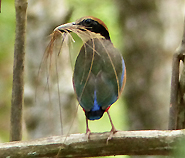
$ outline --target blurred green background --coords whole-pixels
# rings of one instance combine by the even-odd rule
[[[0,19],[0,70],[0,99],[1,97],[0,104],[0,142],[4,142],[9,140],[9,133],[10,113],[11,98],[12,78],[13,59],[14,53],[14,49],[15,29],[15,16],[14,1],[10,0],[8,0],[3,2],[1,10]]]
[[[170,92],[170,86],[171,64],[172,55],[181,40],[183,23],[183,9],[184,4],[183,0],[178,1],[170,0],[165,1],[153,0],[149,2],[143,0],[139,1],[121,0],[55,0],[51,1],[47,0],[28,0],[27,42],[25,68],[25,105],[24,110],[23,131],[25,140],[53,135],[57,135],[61,134],[60,128],[59,105],[57,88],[58,84],[60,88],[60,106],[62,106],[63,128],[64,134],[71,133],[85,133],[85,116],[80,106],[76,114],[76,110],[78,106],[74,94],[71,81],[73,68],[71,62],[74,63],[76,55],[82,44],[79,38],[74,35],[75,42],[69,52],[65,49],[61,56],[60,75],[60,83],[52,83],[52,80],[56,82],[56,78],[51,79],[50,90],[45,90],[46,84],[45,80],[47,76],[37,75],[42,56],[49,40],[48,36],[50,35],[55,27],[61,24],[74,21],[79,18],[84,16],[91,15],[100,18],[108,27],[111,39],[116,48],[118,48],[122,54],[126,64],[127,70],[127,81],[125,89],[122,96],[110,109],[110,114],[115,125],[118,130],[167,129],[168,122],[168,108]],[[0,17],[0,114],[0,142],[4,142],[9,141],[10,107],[11,99],[13,59],[15,32],[15,12],[13,0],[2,1]],[[90,121],[90,129],[94,132],[105,132],[111,129],[106,113],[103,118],[97,121]],[[39,92],[35,90],[38,86]]]

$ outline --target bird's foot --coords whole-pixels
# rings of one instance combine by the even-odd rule
[[[86,135],[89,141],[90,137],[91,132],[89,128],[87,128],[86,131]]]
[[[117,131],[115,127],[111,127],[113,128],[111,129],[109,137],[107,138],[107,142],[106,142],[108,145],[108,141],[112,139],[113,136]]]

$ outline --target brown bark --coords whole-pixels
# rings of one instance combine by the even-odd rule
[[[10,139],[11,141],[20,140],[22,139],[22,113],[23,103],[24,83],[24,69],[25,49],[25,40],[26,20],[27,0],[15,0],[16,20],[16,33],[14,51],[14,57],[13,76],[13,83],[12,92],[11,111],[11,134]]]
[[[176,52],[173,56],[172,66],[172,70],[171,85],[171,94],[170,103],[169,120],[169,125],[168,129],[172,130],[177,128],[177,117],[178,111],[177,113],[178,105],[178,100],[179,78],[179,64],[180,60],[178,55]]]
[[[88,142],[86,134],[74,134],[67,136],[69,137],[63,136],[54,136],[31,141],[13,142],[0,144],[0,157],[22,158],[39,157],[53,157],[57,155],[60,157],[89,157],[98,156],[121,155],[169,155],[176,146],[175,144],[185,136],[185,131],[183,130],[161,131],[156,130],[152,131],[119,131],[113,135],[113,138],[106,143],[107,139],[110,134],[109,132],[101,133],[94,133],[90,135],[90,139]]]
[[[185,55],[185,22],[184,24],[184,30],[182,38],[182,41],[180,45],[176,51],[173,58],[172,76],[171,89],[171,96],[170,109],[169,128],[170,129],[184,129],[185,127],[185,96],[184,98],[185,90]],[[182,70],[179,76],[179,69],[180,61],[183,61],[182,68]],[[180,75],[180,80],[179,78]]]

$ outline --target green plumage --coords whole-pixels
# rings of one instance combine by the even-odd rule
[[[117,100],[119,94],[118,90],[120,91],[123,84],[123,78],[125,65],[121,55],[113,45],[110,40],[94,38],[86,42],[81,49],[76,61],[75,66],[73,77],[73,82],[77,97],[80,104],[85,111],[89,111],[93,108],[95,100],[96,99],[98,106],[102,107],[103,110],[105,110],[112,104]],[[96,93],[97,98],[95,98],[95,91]],[[118,87],[119,84],[119,89]]]

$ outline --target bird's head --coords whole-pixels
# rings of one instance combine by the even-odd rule
[[[76,33],[79,37],[86,40],[94,38],[102,38],[110,40],[110,38],[109,34],[108,29],[104,22],[97,18],[91,16],[87,16],[79,19],[74,22],[61,25],[57,27],[56,27],[54,31],[59,31],[63,33],[68,33],[72,32]]]

